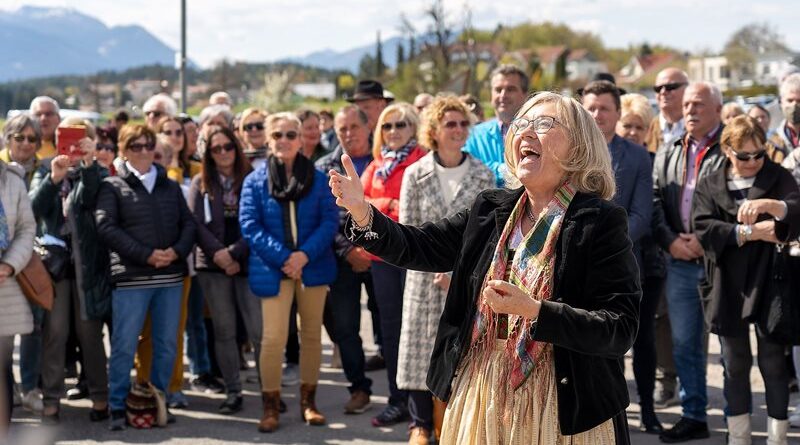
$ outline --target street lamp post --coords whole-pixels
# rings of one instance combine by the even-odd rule
[[[186,114],[187,106],[186,101],[187,97],[186,74],[186,62],[187,58],[186,53],[186,0],[181,0],[181,52],[180,59],[179,78],[181,93],[181,98],[180,102],[181,106],[181,112]]]

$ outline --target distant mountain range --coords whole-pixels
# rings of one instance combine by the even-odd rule
[[[72,9],[61,8],[23,7],[15,11],[0,11],[0,40],[2,47],[0,54],[0,82],[30,78],[69,74],[85,75],[104,70],[121,70],[142,65],[157,64],[173,66],[176,52],[140,26],[122,26],[108,27],[97,19]]]
[[[97,19],[71,8],[55,8],[26,6],[14,11],[0,11],[0,82],[64,75],[86,75],[105,70],[120,71],[135,67],[158,64],[168,66],[174,66],[175,51],[142,27],[137,25],[109,27]],[[304,56],[286,58],[277,62],[288,62],[335,70],[340,69],[358,73],[360,60],[367,54],[375,55],[375,43],[342,51],[327,49],[314,52]],[[398,47],[407,42],[399,37],[391,37],[382,42],[383,59],[386,66],[393,68],[396,64]]]

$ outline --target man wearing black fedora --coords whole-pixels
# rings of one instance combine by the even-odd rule
[[[367,115],[370,132],[374,132],[376,126],[380,115],[383,110],[394,98],[389,92],[385,90],[380,82],[368,79],[359,81],[353,94],[346,98],[347,101],[356,104]]]

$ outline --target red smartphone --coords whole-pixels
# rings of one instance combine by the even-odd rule
[[[59,155],[66,155],[70,157],[82,157],[85,153],[80,148],[80,140],[86,137],[86,126],[69,126],[67,127],[58,127],[56,130],[56,142],[57,150]]]

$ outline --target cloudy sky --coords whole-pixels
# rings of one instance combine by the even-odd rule
[[[400,14],[404,14],[423,31],[426,25],[423,13],[430,0],[188,0],[189,57],[206,67],[225,57],[236,60],[268,61],[290,56],[297,56],[327,48],[342,50],[374,42],[377,29],[387,36],[399,33]],[[630,43],[664,43],[689,51],[705,49],[718,52],[735,29],[750,22],[767,22],[784,37],[791,48],[800,51],[800,10],[796,0],[481,0],[444,0],[453,21],[461,21],[466,4],[471,8],[475,27],[493,29],[498,23],[513,24],[523,21],[559,21],[577,29],[590,30],[600,35],[607,46],[626,46]],[[108,25],[139,24],[173,47],[178,49],[180,40],[180,0],[1,0],[0,9],[13,10],[25,5],[69,7],[98,18]]]

